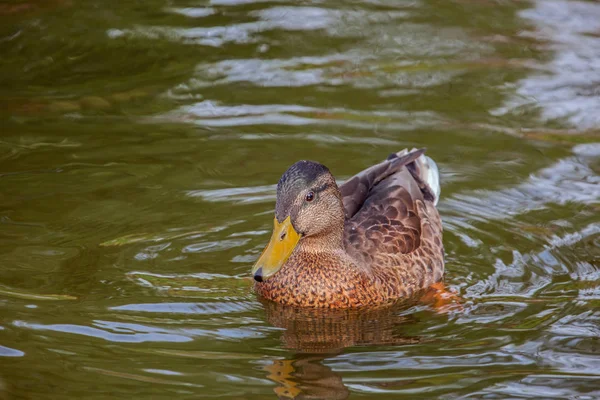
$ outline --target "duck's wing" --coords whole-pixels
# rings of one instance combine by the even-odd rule
[[[423,156],[424,149],[409,152],[405,150],[391,155],[387,160],[363,171],[350,179],[340,187],[346,215],[344,239],[347,251],[356,258],[369,262],[375,254],[407,254],[417,250],[423,240],[434,240],[436,235],[441,237],[441,223],[438,230],[423,232],[423,223],[433,215],[439,223],[439,216],[434,206],[439,194],[439,187],[430,187],[438,184],[437,168],[433,162]],[[429,176],[434,175],[435,180]]]
[[[414,164],[414,161],[424,154],[425,148],[408,152],[404,150],[400,152],[391,154],[388,159],[380,163],[362,171],[345,182],[339,188],[341,193],[345,211],[346,219],[351,219],[362,207],[367,199],[371,194],[372,189],[381,181],[402,170],[409,164]],[[427,189],[427,185],[419,178],[418,186],[427,194],[430,199],[436,195]],[[412,171],[415,172],[415,167]]]

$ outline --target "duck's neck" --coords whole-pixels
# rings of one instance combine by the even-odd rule
[[[299,250],[303,252],[314,253],[326,252],[330,253],[344,250],[343,239],[343,225],[333,227],[329,230],[318,235],[303,237],[299,244]]]

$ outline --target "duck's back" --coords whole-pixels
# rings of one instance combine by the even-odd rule
[[[435,205],[440,193],[438,172],[434,161],[423,155],[423,150],[414,150],[410,152],[404,151],[392,155],[385,161],[361,172],[340,186],[346,215],[344,238],[346,250],[357,262],[372,270],[378,280],[385,282],[390,297],[405,296],[441,280],[444,268],[441,221]]]

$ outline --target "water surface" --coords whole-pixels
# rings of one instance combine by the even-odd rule
[[[373,399],[454,398],[600,398],[600,64],[600,4],[581,1],[352,1],[292,2],[237,0],[116,2],[54,0],[45,2],[15,1],[0,5],[0,307],[0,397],[9,399],[200,398],[254,399],[275,398]],[[381,310],[327,313],[292,310],[261,301],[250,291],[249,269],[270,236],[276,181],[293,161],[306,158],[322,161],[341,180],[405,147],[426,147],[442,172],[442,197],[439,207],[445,225],[446,283],[465,299],[464,312],[438,313],[426,304],[408,303]]]

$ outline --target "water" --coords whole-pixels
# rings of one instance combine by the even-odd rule
[[[113,2],[55,0],[46,2],[11,1],[0,5],[0,306],[0,397],[8,399],[201,398],[363,398],[367,399],[434,398],[600,398],[600,104],[599,3],[571,1],[496,2],[492,1],[334,1],[293,3],[246,0]],[[463,312],[438,313],[425,304],[408,303],[381,310],[318,313],[283,308],[259,301],[250,290],[249,269],[270,236],[275,181],[297,158],[323,161],[341,180],[405,147],[426,147],[442,171],[442,197],[439,206],[445,225],[446,283],[465,299]]]

